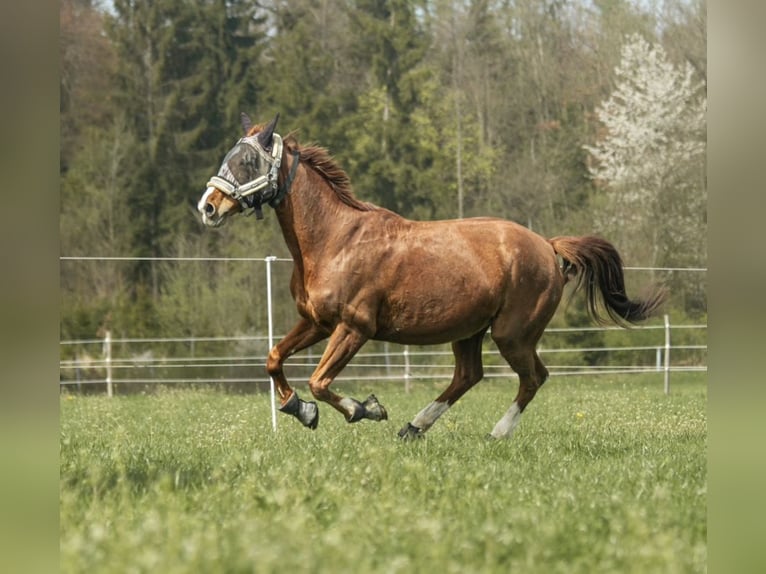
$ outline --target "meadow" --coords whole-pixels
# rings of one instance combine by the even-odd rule
[[[389,411],[389,421],[348,424],[333,409],[321,404],[319,429],[310,431],[291,418],[279,414],[277,433],[272,431],[268,394],[235,394],[213,389],[160,390],[146,394],[105,397],[61,394],[60,409],[60,567],[62,572],[113,572],[484,573],[705,572],[707,561],[706,492],[707,392],[705,374],[673,374],[671,395],[664,395],[661,375],[620,375],[585,378],[553,377],[534,398],[511,441],[488,441],[486,435],[514,398],[516,382],[483,381],[441,418],[422,441],[401,442],[396,432],[446,385],[419,382],[408,394],[397,384],[333,385],[339,391],[363,398],[372,390]]]

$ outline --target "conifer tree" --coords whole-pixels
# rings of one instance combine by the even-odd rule
[[[420,89],[427,85],[428,71],[421,66],[427,45],[424,29],[415,14],[416,6],[403,0],[357,0],[352,11],[352,20],[359,33],[356,38],[356,49],[367,70],[366,89],[359,95],[357,112],[347,123],[353,151],[350,161],[356,187],[364,192],[370,200],[405,215],[423,218],[434,217],[439,192],[429,185],[429,167],[433,160],[433,151],[420,140],[430,127],[429,115],[422,113]]]
[[[236,118],[241,108],[257,98],[257,59],[263,19],[256,18],[254,5],[241,0],[198,3],[181,0],[158,0],[154,2],[134,2],[130,0],[114,0],[114,13],[108,30],[119,56],[119,79],[115,99],[130,120],[128,128],[135,136],[136,147],[132,150],[138,164],[125,189],[131,210],[132,239],[131,254],[137,256],[163,256],[172,248],[174,236],[195,230],[194,204],[205,178],[220,160],[220,155],[238,133]],[[148,284],[153,298],[157,299],[161,281],[157,265],[150,262],[137,264],[135,282]]]

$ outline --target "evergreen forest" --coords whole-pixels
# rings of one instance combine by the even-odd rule
[[[545,236],[599,234],[616,244],[627,266],[654,268],[706,268],[706,6],[704,0],[115,0],[60,0],[60,247],[62,257],[124,257],[120,260],[61,260],[60,267],[61,340],[93,339],[107,326],[116,337],[210,337],[265,332],[263,264],[220,261],[214,258],[288,256],[274,213],[265,207],[265,219],[244,218],[214,231],[202,226],[195,205],[225,154],[241,134],[240,111],[263,123],[280,113],[279,131],[327,148],[349,175],[357,196],[413,219],[429,220],[491,215],[516,221]],[[661,280],[671,289],[670,313],[685,320],[706,322],[705,273],[659,270],[627,274],[629,294],[638,295],[642,284]],[[583,302],[574,300],[556,321],[587,325]],[[278,329],[288,328],[296,315],[288,296],[276,308]],[[282,264],[275,278],[275,287],[286,294],[290,264]]]

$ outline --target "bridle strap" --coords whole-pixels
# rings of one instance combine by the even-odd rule
[[[297,149],[292,151],[293,161],[287,179],[279,188],[277,194],[273,199],[269,200],[269,204],[272,208],[276,208],[281,203],[285,196],[289,193],[297,171],[298,165],[300,161],[300,153]]]

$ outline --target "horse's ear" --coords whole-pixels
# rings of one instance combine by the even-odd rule
[[[249,116],[245,112],[241,112],[240,118],[242,127],[244,131],[244,135],[247,135],[252,127],[252,122]]]
[[[271,122],[259,133],[257,137],[260,144],[264,149],[270,149],[273,142],[273,136],[279,117],[279,113],[277,113]]]

